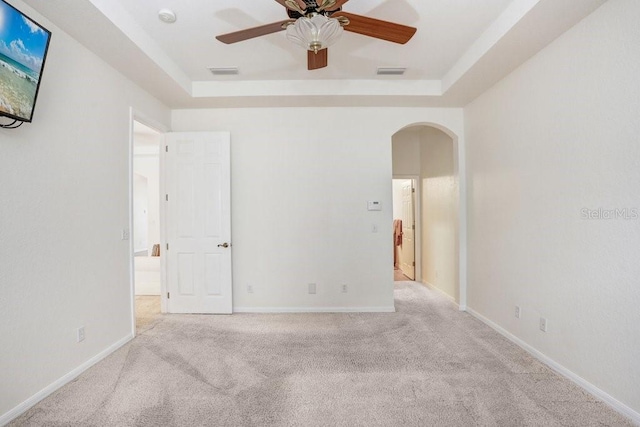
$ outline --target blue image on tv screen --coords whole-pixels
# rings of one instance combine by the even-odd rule
[[[0,115],[6,116],[16,120],[30,122],[32,117],[51,35],[49,31],[7,3],[1,0],[0,5]]]

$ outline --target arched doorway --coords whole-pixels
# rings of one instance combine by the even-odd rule
[[[465,309],[465,297],[461,279],[461,212],[460,165],[457,137],[448,130],[432,124],[414,124],[399,130],[392,138],[394,210],[394,220],[399,220],[403,231],[394,235],[394,268],[399,267],[403,276],[408,279],[412,279],[440,292],[459,305],[461,309]],[[406,188],[412,188],[413,202],[412,212],[406,212],[409,200]],[[407,219],[413,220],[413,224],[406,224]],[[414,255],[413,261],[407,258]],[[395,278],[399,277],[396,269]],[[394,221],[394,225],[398,225],[398,221]],[[411,261],[415,267],[411,269]],[[398,234],[403,238],[397,239]]]

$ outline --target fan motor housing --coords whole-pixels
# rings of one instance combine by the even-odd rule
[[[330,11],[326,11],[317,12],[318,5],[315,0],[304,0],[306,5],[306,14],[302,14],[294,10],[287,9],[288,16],[292,19],[297,19],[305,16],[310,13],[318,13],[324,15],[329,16],[333,14],[342,10],[342,7]]]

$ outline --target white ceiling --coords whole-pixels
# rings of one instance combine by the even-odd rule
[[[398,66],[409,67],[405,79],[440,79],[471,44],[502,12],[510,0],[453,1],[397,0],[393,1],[371,0],[352,0],[343,7],[345,11],[416,27],[420,30],[407,45],[400,45],[352,33],[346,32],[338,43],[330,49],[330,65],[326,68],[309,72],[306,65],[306,52],[287,40],[283,32],[277,33],[227,46],[214,39],[216,35],[287,19],[286,9],[273,0],[238,1],[234,0],[205,1],[159,0],[133,1],[117,0],[135,18],[141,26],[185,72],[192,81],[220,80],[207,71],[206,66],[239,66],[242,79],[257,80],[344,79],[374,79],[377,66]],[[157,11],[165,7],[174,10],[178,18],[176,24],[166,25],[157,18]],[[422,54],[411,54],[418,51]]]
[[[306,52],[286,39],[283,32],[228,45],[215,40],[217,35],[287,19],[285,8],[273,0],[23,0],[29,5],[172,108],[234,106],[361,105],[463,106],[607,0],[350,0],[342,9],[348,12],[417,27],[417,34],[404,46],[348,32],[329,51],[329,67],[308,72],[306,65]],[[376,76],[376,68],[390,66],[407,67],[405,76]],[[236,76],[213,76],[207,67],[238,67],[241,73]],[[168,25],[158,20],[158,11],[166,7],[177,14],[177,22]]]

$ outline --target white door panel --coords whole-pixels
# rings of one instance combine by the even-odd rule
[[[414,191],[413,180],[407,180],[402,186],[402,229],[403,233],[402,238],[402,245],[400,251],[400,268],[404,275],[415,281],[415,231],[414,208]]]
[[[224,243],[231,243],[230,213],[230,134],[222,132],[196,132],[192,133],[167,133],[166,171],[167,205],[167,288],[169,292],[168,313],[232,313],[231,247],[222,247]]]

